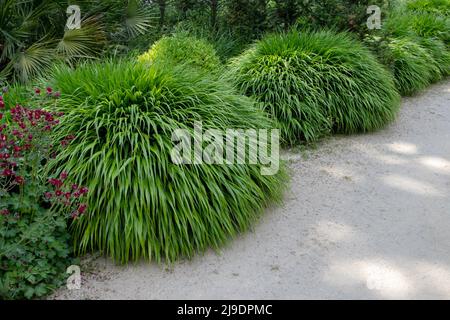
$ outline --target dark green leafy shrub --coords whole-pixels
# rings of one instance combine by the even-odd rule
[[[64,136],[69,132],[77,132],[74,142],[61,152],[55,162],[55,166],[63,165],[80,184],[87,185],[92,190],[88,197],[89,212],[73,223],[72,230],[75,244],[81,253],[97,249],[122,262],[141,258],[172,261],[182,256],[188,257],[210,246],[217,247],[233,235],[248,228],[267,203],[279,196],[282,175],[268,176],[260,175],[261,165],[175,165],[169,156],[174,146],[171,137],[175,129],[192,130],[194,121],[202,121],[204,129],[213,128],[221,130],[228,128],[269,128],[271,124],[265,115],[254,108],[253,101],[235,93],[225,82],[203,76],[194,69],[155,64],[149,65],[126,62],[109,62],[111,63],[86,65],[74,71],[66,69],[56,70],[54,74],[55,83],[63,92],[58,109],[67,115],[61,124],[59,135]]]
[[[177,64],[184,63],[210,71],[215,70],[220,66],[220,61],[213,46],[204,40],[190,36],[186,33],[178,33],[169,37],[165,36],[152,45],[150,50],[138,58],[140,62],[147,62],[152,63],[158,60],[163,60],[168,62]]]
[[[392,77],[360,43],[347,34],[328,31],[314,32],[304,32],[292,31],[286,34],[269,35],[231,63],[231,76],[244,94],[251,96],[258,100],[262,109],[268,112],[278,123],[282,136],[287,144],[294,144],[300,141],[313,141],[330,132],[347,133],[372,131],[383,126],[394,118],[399,105],[399,98]]]
[[[372,5],[376,5],[381,8],[382,18],[383,20],[390,8],[388,1],[382,0],[361,0],[357,1],[351,0],[314,0],[306,1],[298,0],[298,6],[300,7],[298,21],[301,25],[318,29],[324,28],[334,28],[343,31],[351,31],[363,34],[365,32],[367,32],[367,20],[369,16],[367,13],[367,8]]]
[[[66,268],[71,264],[70,258],[69,237],[66,228],[66,218],[60,215],[54,214],[45,209],[39,208],[33,214],[13,215],[6,215],[0,214],[0,299],[18,299],[38,297],[43,297],[63,284],[66,278],[65,273]],[[16,208],[16,212],[26,212],[33,206],[30,202]]]

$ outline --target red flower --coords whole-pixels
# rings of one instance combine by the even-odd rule
[[[8,169],[4,169],[2,173],[3,176],[12,176],[14,173],[12,170]]]
[[[36,88],[35,91],[36,94],[40,94],[41,92],[42,91],[38,88]]]
[[[79,190],[80,192],[80,194],[85,195],[83,194],[87,194],[89,190],[87,189],[89,188],[83,187]]]
[[[55,193],[55,195],[59,197],[60,196],[62,195],[62,191],[60,190],[56,190]]]
[[[86,209],[87,209],[87,205],[85,204],[81,204],[78,209],[78,212],[81,216],[81,214],[85,213]]]
[[[47,94],[51,94],[53,90],[51,87],[48,87],[46,88]]]
[[[54,195],[50,192],[46,192],[45,195],[46,199],[51,199],[53,196]]]
[[[3,100],[0,100],[0,109],[3,109],[5,106],[5,104]]]
[[[9,215],[9,213],[10,213],[8,209],[3,209],[1,210],[0,211],[0,215],[7,216],[5,215]]]
[[[65,180],[68,176],[67,171],[66,173],[65,171],[61,173],[60,178],[61,180]]]
[[[61,180],[52,178],[50,180],[49,178],[49,183],[54,186],[58,188],[60,188],[63,184],[63,182]]]
[[[15,182],[20,185],[24,183],[25,182],[24,178],[20,176],[16,176],[15,178]]]

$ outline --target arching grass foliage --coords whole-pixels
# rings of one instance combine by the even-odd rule
[[[366,132],[380,128],[394,118],[399,105],[399,96],[395,88],[393,78],[386,69],[378,63],[373,55],[363,46],[348,34],[329,31],[309,32],[301,32],[294,30],[284,34],[272,34],[257,42],[253,47],[231,62],[231,76],[240,90],[245,94],[258,100],[262,109],[268,112],[277,122],[286,144],[292,145],[302,141],[313,141],[331,132],[344,133]]]
[[[58,135],[63,136],[71,132],[77,132],[74,142],[64,149],[51,167],[67,170],[79,183],[89,187],[88,206],[90,212],[71,225],[75,244],[80,253],[99,249],[121,262],[142,258],[172,261],[182,256],[187,257],[210,246],[217,247],[230,237],[248,228],[265,206],[280,195],[283,173],[269,177],[261,175],[261,165],[176,165],[171,161],[170,153],[174,146],[171,137],[175,129],[192,130],[195,121],[202,121],[203,129],[252,128],[270,128],[271,124],[266,115],[255,109],[252,100],[236,94],[226,83],[208,78],[191,69],[156,64],[146,65],[129,62],[111,62],[103,64],[88,64],[74,71],[64,68],[54,71],[55,86],[62,91],[58,109],[66,114]]]

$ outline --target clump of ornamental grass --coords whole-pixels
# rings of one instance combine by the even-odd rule
[[[450,30],[449,19],[441,15],[424,10],[402,5],[390,12],[388,19],[384,22],[382,31],[376,36],[366,37],[366,42],[377,55],[382,63],[389,67],[395,78],[396,86],[402,95],[412,95],[424,89],[432,83],[448,75],[450,66],[450,53],[448,49]]]
[[[55,85],[63,92],[56,109],[66,115],[55,138],[70,132],[76,132],[73,142],[61,151],[53,164],[69,172],[78,184],[86,185],[90,190],[87,200],[89,212],[75,221],[71,228],[76,248],[81,253],[91,250],[100,250],[122,263],[141,258],[172,261],[180,257],[188,257],[211,246],[216,248],[230,237],[249,228],[267,204],[279,198],[284,174],[261,175],[262,165],[238,164],[229,165],[211,164],[176,165],[170,156],[175,144],[171,139],[176,129],[185,129],[192,133],[195,121],[201,121],[204,129],[216,129],[222,131],[229,128],[270,128],[272,124],[265,114],[256,109],[252,100],[237,94],[225,82],[203,76],[194,69],[155,64],[146,65],[120,61],[80,66],[74,71],[61,67],[54,72]]]
[[[293,30],[285,34],[272,34],[258,42],[250,49],[232,61],[230,67],[230,75],[242,93],[255,98],[259,103],[261,108],[270,114],[277,122],[285,143],[291,145],[304,141],[313,141],[331,132],[344,133],[366,132],[378,129],[394,119],[399,106],[399,96],[391,75],[366,48],[348,34],[329,31],[309,32],[301,32]]]
[[[419,11],[408,11],[403,5],[389,12],[388,19],[384,20],[382,33],[391,37],[414,37],[433,38],[441,40],[448,46],[450,45],[450,18],[442,15]]]
[[[431,13],[445,15],[450,16],[450,1],[446,0],[411,0],[407,2],[406,7],[410,10],[414,11]]]
[[[434,38],[442,40],[446,45],[450,45],[450,18],[445,17],[441,16],[431,13],[417,13],[412,16],[411,25],[412,30],[419,36],[426,38]]]
[[[420,38],[419,42],[422,47],[426,49],[436,63],[436,66],[439,70],[439,74],[434,76],[436,77],[432,80],[439,80],[449,75],[450,73],[450,52],[442,41],[438,39],[432,38]],[[431,60],[430,63],[434,63]]]
[[[159,60],[163,60],[169,63],[184,64],[210,71],[217,70],[221,63],[216,51],[212,45],[205,40],[191,36],[184,32],[180,32],[170,36],[164,36],[159,40],[153,44],[151,48],[145,53],[138,57],[138,61],[145,63],[151,63]]]
[[[376,41],[370,44],[376,44],[376,50],[380,60],[384,64],[389,67],[395,79],[395,83],[397,88],[402,95],[412,95],[426,88],[433,82],[437,80],[441,77],[441,71],[438,64],[429,51],[422,46],[413,38],[404,38],[388,38],[381,41]],[[430,47],[431,42],[428,41]]]

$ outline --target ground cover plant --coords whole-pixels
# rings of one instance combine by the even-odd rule
[[[347,34],[329,31],[311,32],[301,32],[294,30],[287,33],[267,36],[231,63],[231,76],[242,93],[253,97],[259,101],[261,108],[269,113],[277,122],[286,143],[291,145],[303,141],[313,141],[331,132],[344,133],[365,132],[377,129],[394,119],[399,105],[399,97],[390,73],[381,66],[367,49]]]
[[[187,257],[210,246],[216,247],[233,235],[248,228],[265,205],[280,195],[282,175],[264,176],[260,174],[260,165],[177,165],[172,162],[170,153],[174,145],[171,139],[174,130],[179,128],[192,131],[194,121],[202,121],[203,128],[269,128],[271,124],[267,117],[256,109],[252,100],[235,93],[226,82],[206,77],[190,68],[155,64],[137,64],[133,61],[116,61],[103,64],[88,64],[74,71],[66,68],[56,70],[53,75],[55,85],[63,92],[56,109],[67,114],[59,129],[60,137],[76,131],[74,142],[60,153],[55,161],[55,166],[61,166],[71,173],[78,184],[87,185],[92,191],[88,196],[89,212],[71,225],[75,246],[81,254],[89,250],[99,250],[122,262],[141,258],[172,261],[182,256]]]
[[[76,218],[85,212],[86,206],[80,202],[88,189],[71,185],[66,172],[56,178],[42,174],[42,170],[54,151],[52,147],[51,132],[58,123],[58,115],[39,108],[29,108],[18,105],[9,105],[5,100],[8,90],[0,98],[0,299],[17,299],[42,297],[61,285],[65,279],[65,271],[72,261],[67,228],[67,218]],[[44,95],[53,96],[50,87]],[[40,104],[49,105],[48,98]],[[63,143],[69,143],[66,138]]]

